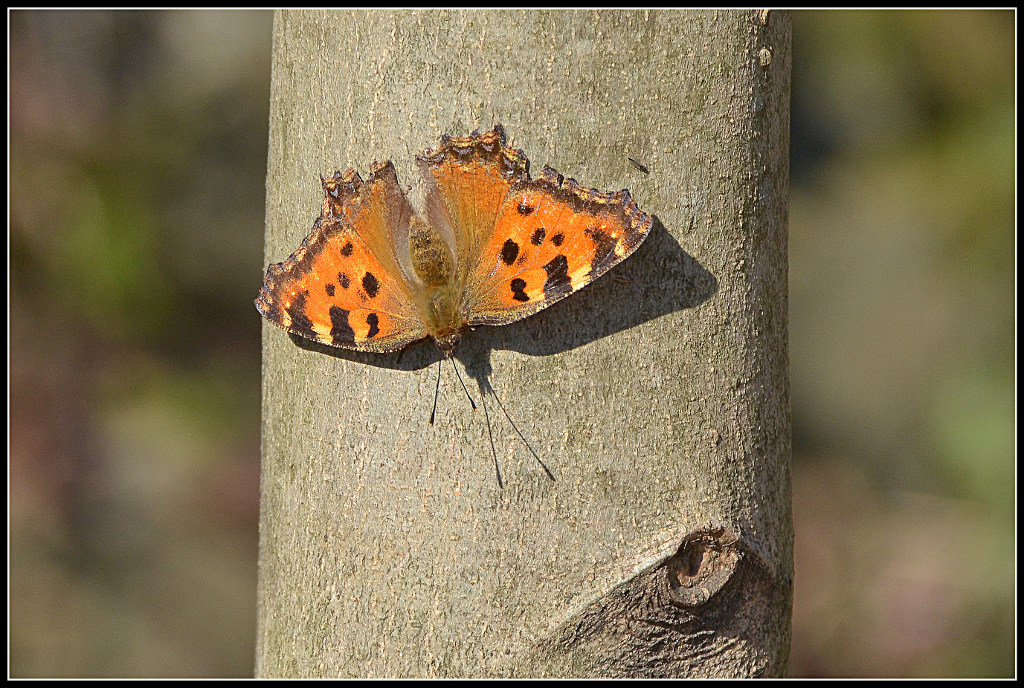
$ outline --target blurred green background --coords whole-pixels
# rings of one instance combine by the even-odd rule
[[[265,12],[92,12],[11,11],[10,22],[10,675],[14,676],[250,676],[253,672],[259,459],[260,321],[251,303],[261,279],[272,16]],[[1013,676],[1015,669],[1015,17],[1012,11],[797,12],[794,17],[790,303],[797,573],[791,671],[796,676]]]

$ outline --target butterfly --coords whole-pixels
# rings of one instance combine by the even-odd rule
[[[392,162],[374,163],[365,182],[352,168],[321,180],[325,196],[311,232],[287,260],[269,266],[255,306],[268,321],[296,335],[335,347],[380,353],[395,351],[430,336],[444,357],[451,358],[466,327],[508,324],[526,318],[586,286],[633,253],[649,234],[653,219],[639,208],[627,190],[605,193],[585,188],[545,166],[538,179],[530,179],[528,159],[522,151],[507,146],[504,129],[498,124],[490,131],[462,137],[442,136],[440,147],[417,156],[426,198],[421,210],[414,209],[400,185]]]

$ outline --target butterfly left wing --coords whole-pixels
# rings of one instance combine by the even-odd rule
[[[394,252],[392,235],[403,230],[412,212],[400,188],[391,163],[372,167],[370,178],[364,182],[352,169],[323,181],[325,195],[320,216],[301,246],[284,262],[270,265],[255,305],[260,313],[271,322],[297,335],[333,346],[363,351],[382,352],[394,351],[428,335]]]
[[[498,325],[510,323],[538,312],[590,283],[633,253],[646,237],[652,226],[652,218],[640,209],[626,190],[613,193],[603,193],[579,186],[573,179],[567,179],[546,166],[539,178],[520,180],[512,186],[497,213],[492,232],[478,254],[479,260],[467,279],[464,304],[469,315],[468,325]]]

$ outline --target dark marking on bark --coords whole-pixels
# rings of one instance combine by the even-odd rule
[[[731,530],[720,527],[690,534],[683,542],[675,555],[666,561],[666,574],[672,603],[685,608],[694,608],[706,604],[731,578],[741,558],[741,553],[736,547],[737,539]]]

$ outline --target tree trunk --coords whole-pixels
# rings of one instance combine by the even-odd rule
[[[438,355],[429,341],[396,354],[359,354],[299,343],[274,326],[264,326],[263,448],[257,676],[772,676],[785,672],[790,632],[792,549],[787,319],[787,230],[790,16],[764,12],[283,12],[275,17],[266,237],[267,262],[286,258],[311,229],[323,196],[318,177],[352,165],[365,176],[371,160],[393,160],[402,183],[416,185],[413,156],[448,134],[462,135],[500,123],[538,171],[545,162],[588,188],[627,189],[656,222],[644,246],[609,275],[535,316],[509,326],[469,331],[457,352],[477,404],[490,384],[555,480],[550,479],[488,395],[486,409],[504,485],[499,486],[483,407],[473,412],[450,365],[444,365],[437,423],[429,426]]]

